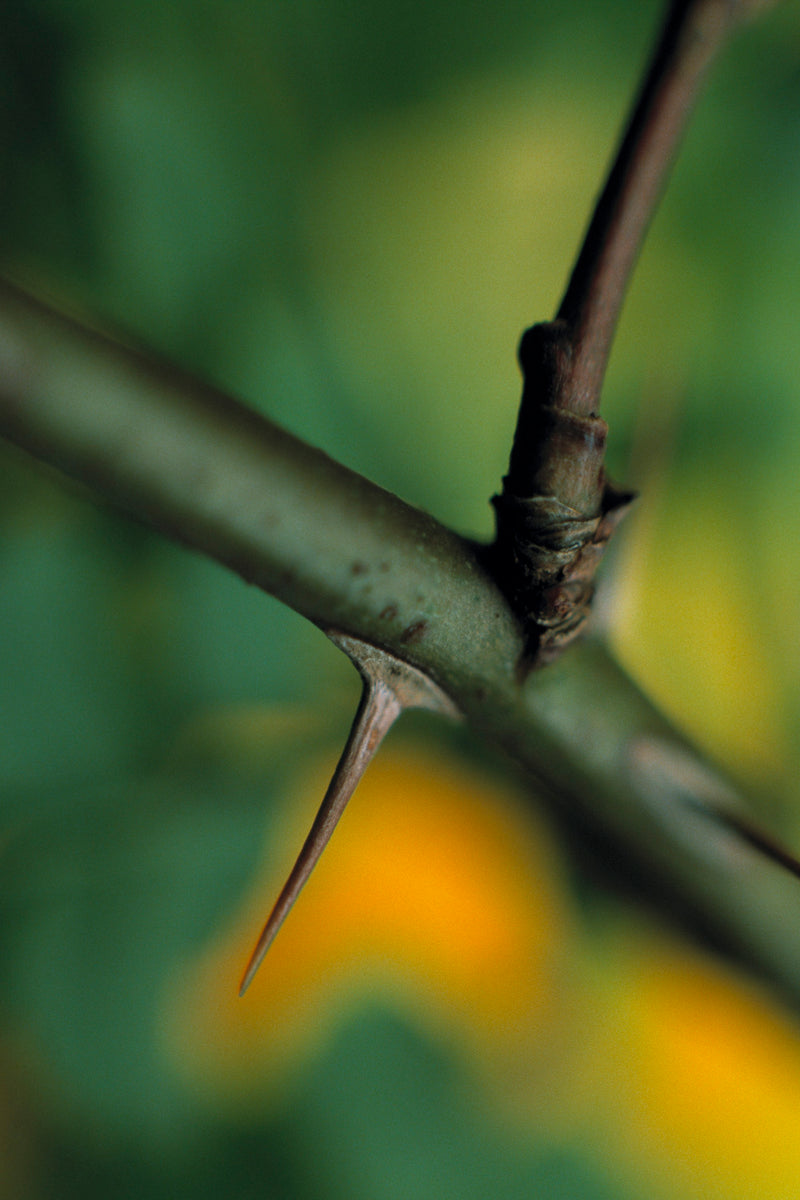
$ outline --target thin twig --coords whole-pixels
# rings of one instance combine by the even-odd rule
[[[673,0],[624,136],[597,205],[556,319],[527,329],[518,351],[525,384],[503,493],[493,499],[497,515],[497,537],[491,552],[492,569],[528,633],[525,667],[550,663],[580,632],[588,619],[594,590],[594,576],[606,544],[633,496],[608,484],[604,467],[607,425],[598,415],[601,389],[616,326],[633,267],[703,79],[730,29],[758,5],[751,0]]]
[[[640,247],[663,190],[664,184],[707,71],[733,25],[737,23],[746,7],[723,0],[674,0],[612,167],[597,204],[556,319],[567,325],[571,351],[569,369],[564,373],[561,394],[551,402],[590,415],[598,410],[600,391],[619,314]]]

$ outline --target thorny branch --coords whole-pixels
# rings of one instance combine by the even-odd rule
[[[496,500],[499,539],[488,554],[211,387],[72,323],[13,287],[0,284],[0,433],[180,541],[216,559],[326,629],[342,630],[338,643],[360,663],[367,692],[313,836],[264,930],[245,984],[318,855],[365,761],[392,716],[421,699],[402,680],[425,681],[425,703],[444,692],[475,731],[516,760],[571,831],[583,828],[644,880],[670,916],[677,910],[781,987],[800,1007],[800,926],[785,919],[798,905],[795,860],[749,823],[738,798],[661,717],[600,644],[590,639],[546,671],[519,672],[526,653],[544,663],[586,619],[595,563],[625,501],[604,478],[602,456],[606,430],[595,411],[610,341],[631,266],[691,100],[713,53],[736,20],[762,6],[758,1],[693,0],[672,5],[664,37],[556,321],[530,330],[520,348],[525,382],[519,425],[502,497]],[[383,655],[385,695],[376,703],[371,668]]]

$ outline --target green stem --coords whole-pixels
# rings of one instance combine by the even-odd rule
[[[356,633],[370,641],[395,646],[410,660],[435,626],[448,659],[464,628],[480,629],[476,639],[490,653],[513,654],[514,625],[469,545],[435,521],[208,385],[86,330],[6,284],[0,283],[0,430],[4,436],[85,483],[163,533],[215,559],[319,625]],[[497,615],[487,623],[485,616],[493,601]]]
[[[707,930],[800,1005],[800,920],[800,885],[713,813],[732,804],[730,789],[708,769],[594,641],[575,647],[556,664],[521,681],[516,668],[524,647],[522,631],[499,590],[483,569],[477,549],[433,520],[299,441],[220,392],[69,322],[10,286],[0,285],[0,433],[186,545],[211,556],[325,628],[338,628],[410,662],[439,683],[479,735],[516,761],[572,833],[582,827],[617,852],[656,893],[665,913],[680,909],[695,929]]]

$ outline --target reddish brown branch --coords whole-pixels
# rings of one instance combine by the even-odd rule
[[[522,340],[519,355],[524,381],[518,424],[502,494],[493,498],[497,514],[497,537],[492,552],[494,573],[528,629],[532,661],[548,662],[580,631],[588,614],[593,592],[593,577],[605,545],[631,496],[609,487],[603,467],[607,426],[598,414],[601,389],[616,326],[633,267],[703,79],[731,27],[764,3],[750,0],[673,0],[619,149],[598,202],[555,321],[529,328]]]
[[[589,415],[597,411],[602,383],[619,314],[635,262],[696,99],[710,65],[732,25],[738,20],[741,7],[724,0],[674,0],[617,154],[596,207],[556,319],[566,324],[571,352],[560,393],[552,402]]]

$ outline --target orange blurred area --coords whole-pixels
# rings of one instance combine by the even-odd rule
[[[509,789],[444,755],[408,749],[381,751],[358,789],[335,836],[244,999],[236,997],[239,977],[294,851],[287,840],[279,868],[274,858],[226,932],[196,962],[188,964],[168,1000],[165,1021],[170,1052],[194,1085],[216,1097],[271,1092],[321,1047],[355,1006],[379,1000],[408,1015],[430,1035],[491,1074],[507,1089],[534,1069],[537,1050],[556,1015],[565,945],[570,939],[568,909],[559,879],[558,856],[548,837]],[[327,764],[311,770],[297,789],[299,808],[325,792]],[[296,852],[304,833],[294,831]]]
[[[680,941],[630,926],[582,939],[549,836],[512,792],[445,753],[406,746],[381,752],[358,790],[338,832],[244,999],[237,999],[237,980],[294,850],[287,835],[278,870],[275,853],[228,929],[174,981],[162,1007],[164,1045],[180,1076],[205,1103],[247,1111],[255,1099],[276,1104],[292,1090],[286,1085],[324,1053],[338,1030],[368,1004],[388,1005],[465,1065],[501,1114],[514,1113],[514,1126],[525,1140],[548,1135],[578,1142],[629,1186],[635,1180],[646,1196],[704,1200],[783,1200],[791,1195],[800,1166],[800,1041],[796,1028],[768,995]],[[306,810],[328,781],[321,763],[297,787],[298,807]]]
[[[780,688],[767,639],[759,592],[752,583],[753,564],[739,552],[743,535],[725,508],[725,488],[717,479],[698,484],[690,491],[675,490],[667,497],[656,488],[640,502],[630,528],[615,586],[613,645],[620,660],[664,710],[694,739],[756,788],[786,786],[787,766],[794,756]]]
[[[693,1200],[786,1200],[796,1194],[800,1167],[800,1037],[795,1023],[758,987],[680,944],[651,938],[637,940],[623,953],[626,961],[613,989],[607,992],[597,1025],[596,1064],[601,1072],[593,1078],[588,1136],[600,1139],[600,1149],[619,1163],[623,1178],[639,1182],[644,1194]]]

